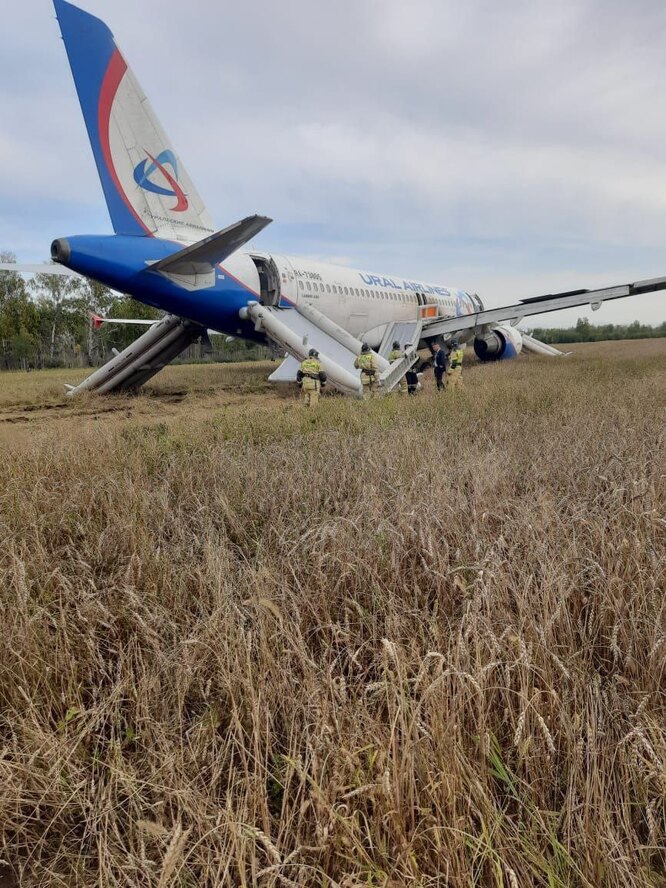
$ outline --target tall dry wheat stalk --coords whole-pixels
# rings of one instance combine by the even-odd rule
[[[393,399],[367,405],[329,398],[313,416],[290,400],[252,398],[207,413],[206,392],[196,392],[163,420],[145,397],[106,421],[36,422],[33,435],[3,447],[0,469],[0,853],[26,886],[281,886],[665,886],[666,676],[665,612],[666,374],[662,351],[625,350],[618,360],[585,351],[569,362],[533,361],[468,370],[466,391],[454,398]]]

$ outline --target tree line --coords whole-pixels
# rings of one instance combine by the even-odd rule
[[[122,350],[141,334],[146,328],[105,324],[96,330],[92,320],[93,314],[111,318],[159,319],[161,312],[143,305],[130,297],[118,294],[103,285],[90,280],[43,273],[34,275],[28,282],[17,272],[0,272],[0,369],[38,369],[56,367],[97,366],[109,359],[116,350]],[[211,337],[212,352],[209,346],[198,343],[191,346],[182,355],[183,360],[196,361],[203,360],[226,361],[255,360],[271,356],[271,350],[239,340],[228,342],[221,336]],[[12,263],[16,261],[14,254],[0,251],[0,263]]]
[[[616,324],[592,325],[587,318],[579,318],[575,327],[563,328],[536,328],[530,331],[534,337],[549,344],[602,341],[613,340],[636,339],[666,337],[666,321],[657,326],[639,324],[638,320],[628,324]]]

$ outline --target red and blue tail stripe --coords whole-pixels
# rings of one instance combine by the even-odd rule
[[[114,165],[110,143],[111,112],[118,88],[127,70],[126,62],[117,48],[111,30],[100,20],[63,0],[53,0],[89,137],[114,230],[118,234],[141,235],[152,234],[131,204],[120,181]]]

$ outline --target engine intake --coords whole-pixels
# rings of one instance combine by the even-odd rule
[[[475,353],[480,361],[487,362],[517,357],[522,349],[522,337],[520,332],[511,327],[497,326],[476,337],[473,344]]]

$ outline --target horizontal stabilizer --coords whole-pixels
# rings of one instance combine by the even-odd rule
[[[102,317],[102,316],[93,313],[89,316],[95,330],[99,330],[104,323],[114,324],[140,326],[153,326],[161,319],[137,319],[115,318]]]
[[[31,264],[31,265],[11,263],[2,263],[0,266],[0,271],[14,272],[20,274],[47,274],[79,278],[82,276],[62,265],[56,264]]]
[[[151,270],[181,276],[205,275],[213,271],[216,266],[249,241],[267,226],[272,220],[264,216],[252,215],[151,265]]]
[[[161,321],[164,317],[155,319],[127,318],[104,317],[91,312],[90,317],[94,330],[99,330],[105,324],[110,324],[152,327]],[[224,335],[219,331],[208,328],[205,332],[208,336],[217,335]],[[229,337],[230,341],[234,337]]]

